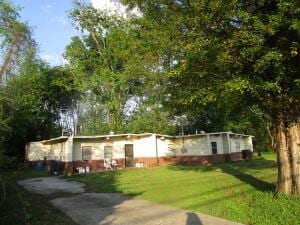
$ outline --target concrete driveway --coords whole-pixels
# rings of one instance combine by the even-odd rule
[[[83,193],[84,191],[84,184],[78,182],[72,181],[68,181],[64,179],[60,179],[57,177],[43,177],[39,178],[35,178],[23,180],[18,181],[18,183],[29,191],[33,193],[46,195],[49,194],[65,192],[66,193]]]
[[[48,177],[44,178],[37,178],[19,181],[19,184],[23,186],[29,191],[34,193],[47,195],[57,192],[61,192],[78,193],[78,195],[69,197],[57,198],[50,201],[54,206],[58,208],[70,217],[76,222],[81,225],[165,225],[241,225],[241,224],[218,218],[198,213],[186,211],[168,206],[157,204],[147,201],[115,193],[84,193],[84,184],[78,182],[68,181],[64,179],[55,177]]]

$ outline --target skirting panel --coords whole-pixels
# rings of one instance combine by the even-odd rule
[[[235,161],[242,160],[242,152],[236,152],[238,153],[224,154],[211,155],[199,156],[179,156],[157,157],[159,158],[153,157],[138,157],[134,158],[136,166],[137,165],[140,167],[152,167],[160,165],[171,164],[183,164],[206,165],[212,165],[216,163],[228,161]],[[64,170],[74,171],[77,167],[90,167],[91,170],[105,170],[104,164],[104,160],[90,160],[84,161],[80,161],[66,162],[62,162]],[[45,162],[46,166],[50,165],[50,161],[28,161],[28,166],[33,167],[39,162]],[[125,168],[125,159],[114,159],[118,165],[118,168]]]

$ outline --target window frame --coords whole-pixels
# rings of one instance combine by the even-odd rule
[[[87,161],[92,160],[92,146],[84,145],[86,146],[82,146],[81,149],[82,155],[82,159],[83,161]],[[89,156],[88,158],[84,157],[86,156],[86,150],[87,152],[86,148],[89,148],[89,152],[88,156]]]
[[[216,141],[212,141],[211,144],[211,149],[212,155],[214,155],[218,154],[218,150],[217,143]]]

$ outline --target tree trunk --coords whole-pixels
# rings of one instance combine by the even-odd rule
[[[294,123],[289,129],[289,143],[290,149],[292,156],[292,169],[293,175],[292,173],[293,179],[293,193],[300,194],[300,124],[298,123]]]
[[[274,136],[274,140],[275,150],[277,155],[278,169],[278,180],[277,191],[285,193],[289,195],[294,194],[300,193],[300,153],[299,149],[300,145],[299,138],[299,133],[300,129],[299,127],[299,123],[294,123],[288,127],[283,121],[276,121],[275,124]]]
[[[0,70],[0,84],[2,81],[5,85],[8,79],[8,73],[11,72],[15,60],[16,60],[19,49],[20,41],[21,43],[21,38],[20,36],[16,36],[14,41],[11,44],[8,49],[8,50],[5,55],[3,65],[1,65]]]

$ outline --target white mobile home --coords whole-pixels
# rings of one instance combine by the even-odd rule
[[[216,133],[204,133],[192,135],[174,136],[148,133],[142,134],[123,134],[90,136],[74,136],[68,137],[64,136],[39,142],[32,142],[26,145],[26,157],[29,162],[34,163],[42,161],[58,160],[63,163],[65,169],[73,170],[78,167],[84,167],[88,166],[92,169],[104,169],[105,159],[113,160],[117,163],[118,167],[147,167],[160,164],[173,163],[179,163],[210,164],[218,162],[238,160],[242,159],[242,150],[248,150],[253,151],[252,138],[254,136],[233,133],[229,132],[220,132]]]

